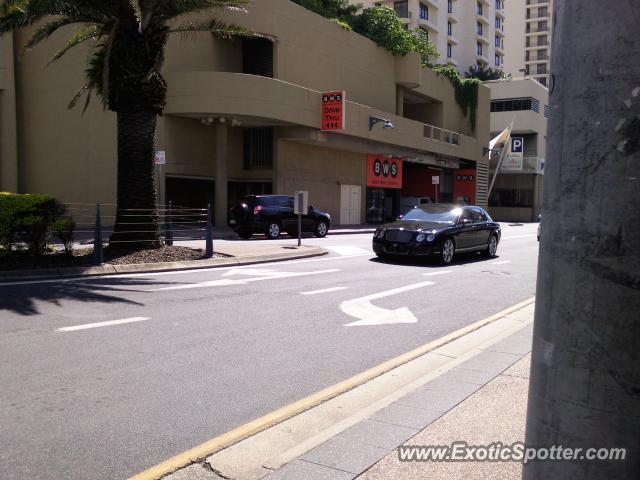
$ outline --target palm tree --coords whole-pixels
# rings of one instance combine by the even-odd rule
[[[470,67],[465,74],[465,78],[475,78],[481,81],[495,80],[499,79],[504,78],[504,72],[500,69],[493,69],[484,64],[478,64]]]
[[[71,25],[75,27],[67,41],[51,60],[59,60],[69,50],[79,45],[90,45],[91,50],[86,69],[86,82],[70,103],[70,109],[86,95],[85,111],[94,91],[101,97],[104,106],[117,114],[117,211],[114,229],[110,242],[127,242],[120,244],[132,249],[155,248],[160,246],[160,239],[156,201],[156,184],[154,163],[156,122],[165,107],[167,85],[161,74],[168,37],[171,33],[208,32],[223,38],[235,36],[264,37],[236,25],[223,23],[211,17],[210,13],[217,11],[242,10],[248,0],[7,0],[0,8],[0,35],[16,29],[36,25],[25,48],[30,49],[60,29]],[[124,217],[124,209],[136,209],[136,217]],[[141,225],[131,229],[132,218]],[[196,17],[184,18],[190,14],[200,14]],[[126,233],[133,230],[145,233]]]

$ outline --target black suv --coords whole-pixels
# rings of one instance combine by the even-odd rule
[[[248,239],[255,233],[263,233],[270,239],[277,239],[283,230],[293,236],[297,236],[297,227],[298,217],[294,212],[294,200],[293,196],[275,195],[258,195],[241,198],[240,203],[230,208],[229,226],[235,230],[241,238]],[[307,232],[312,232],[318,237],[325,237],[330,227],[330,217],[328,213],[319,211],[310,206],[308,214],[302,216],[302,231]]]

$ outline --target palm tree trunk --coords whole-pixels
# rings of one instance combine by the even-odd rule
[[[117,210],[114,231],[110,239],[110,247],[134,250],[157,248],[161,245],[156,200],[157,188],[154,163],[155,147],[155,137],[157,114],[149,110],[117,111],[118,170],[117,177]]]

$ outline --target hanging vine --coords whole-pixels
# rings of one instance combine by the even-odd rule
[[[472,131],[475,131],[477,117],[478,95],[478,88],[480,80],[473,78],[462,78],[456,67],[450,63],[443,65],[436,65],[432,68],[438,74],[444,76],[450,80],[454,88],[456,101],[465,115],[469,117]]]

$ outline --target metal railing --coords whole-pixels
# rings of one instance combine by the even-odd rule
[[[430,125],[424,123],[424,137],[437,141],[450,144],[460,146],[460,134],[456,132],[451,131]]]
[[[194,208],[174,206],[170,201],[168,205],[160,205],[153,209],[118,209],[115,204],[94,204],[71,203],[65,204],[66,210],[65,218],[72,221],[74,226],[73,236],[91,239],[94,246],[93,259],[94,266],[103,264],[103,246],[105,239],[104,223],[117,226],[110,234],[109,246],[125,248],[133,244],[154,244],[172,246],[174,241],[197,240],[205,240],[205,258],[213,257],[212,235],[212,218],[210,205],[206,208]]]

